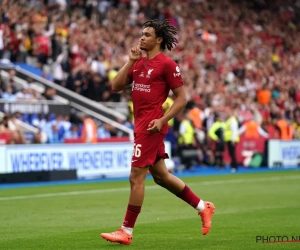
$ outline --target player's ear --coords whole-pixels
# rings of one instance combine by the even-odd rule
[[[163,40],[163,38],[161,37],[160,37],[156,38],[156,40],[157,44],[161,43]]]

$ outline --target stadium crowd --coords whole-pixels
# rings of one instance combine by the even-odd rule
[[[258,0],[248,1],[226,0],[211,1],[205,0],[130,0],[108,1],[56,0],[28,0],[16,1],[2,0],[0,11],[0,57],[15,62],[22,62],[35,65],[52,75],[54,82],[93,100],[104,102],[130,101],[130,88],[120,93],[113,93],[110,88],[110,81],[128,58],[128,52],[131,47],[137,44],[141,34],[141,27],[146,20],[156,18],[160,20],[168,19],[178,30],[178,45],[172,52],[165,52],[180,65],[180,72],[184,80],[189,103],[188,109],[195,108],[199,111],[196,116],[189,116],[196,128],[206,133],[215,120],[214,116],[224,113],[226,108],[230,108],[240,124],[253,119],[268,133],[269,138],[300,138],[300,49],[299,20],[300,1],[284,0]],[[292,132],[283,135],[275,132],[280,120],[284,120]],[[12,96],[9,86],[3,90],[2,98],[9,100],[18,99],[18,94]],[[179,135],[180,116],[172,126],[175,140]]]

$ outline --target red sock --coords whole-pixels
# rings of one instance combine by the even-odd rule
[[[192,191],[186,184],[184,188],[178,195],[177,193],[177,197],[178,197],[193,207],[196,208],[200,201],[200,198],[192,192]]]
[[[141,210],[141,206],[137,206],[129,205],[129,203],[127,209],[123,224],[124,227],[133,228],[134,228],[135,223],[139,214]]]

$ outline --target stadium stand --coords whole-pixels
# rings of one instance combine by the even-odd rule
[[[55,83],[58,87],[53,87],[60,96],[66,98],[61,87],[74,92],[79,105],[87,105],[85,111],[89,109],[96,114],[95,106],[82,103],[78,95],[114,108],[113,103],[123,103],[122,108],[123,116],[118,117],[100,110],[100,114],[114,121],[113,127],[123,124],[130,128],[130,119],[126,119],[127,112],[124,108],[130,96],[130,88],[120,93],[113,93],[110,88],[110,81],[128,58],[127,53],[130,47],[138,43],[143,22],[150,18],[167,19],[179,29],[178,38],[179,42],[175,50],[167,53],[179,64],[181,74],[184,80],[190,108],[199,108],[201,116],[192,121],[196,124],[201,124],[199,135],[200,147],[207,143],[205,134],[209,128],[210,121],[216,112],[221,114],[228,106],[234,111],[240,125],[252,119],[258,122],[264,130],[268,132],[270,138],[282,138],[281,121],[285,121],[290,131],[289,139],[300,139],[300,85],[299,80],[300,70],[299,1],[285,0],[272,1],[268,0],[241,1],[231,0],[210,1],[204,0],[186,0],[182,1],[152,0],[86,1],[66,0],[39,1],[35,0],[11,1],[3,0],[1,4],[0,39],[0,55],[3,63],[9,62],[36,66],[42,70],[42,76]],[[175,151],[180,120],[176,118],[169,137]],[[13,82],[8,82],[12,84],[12,89],[2,88],[2,99],[14,100],[15,87]],[[111,126],[107,134],[116,135]],[[18,71],[20,77],[23,71]]]

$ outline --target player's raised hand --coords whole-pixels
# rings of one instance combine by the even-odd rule
[[[142,57],[142,53],[139,47],[140,46],[136,46],[136,47],[131,48],[129,55],[129,58],[134,61],[136,61],[140,59]]]
[[[148,125],[148,126],[147,130],[152,133],[155,134],[153,133],[158,133],[161,129],[163,125],[162,121],[159,119],[154,119],[156,120],[152,120]]]

